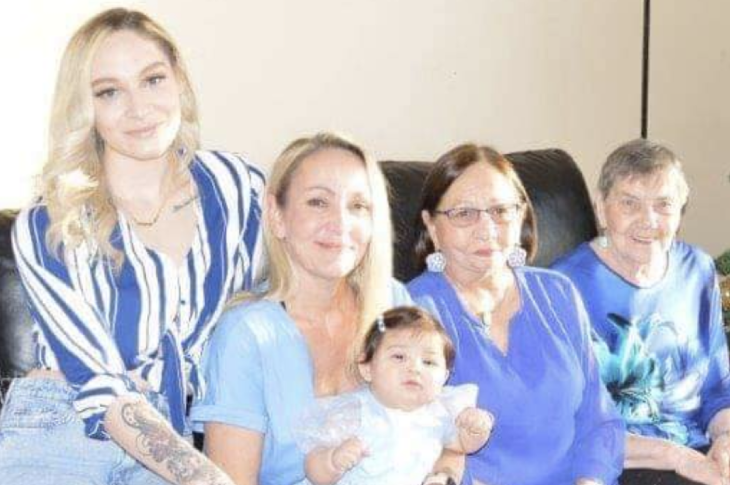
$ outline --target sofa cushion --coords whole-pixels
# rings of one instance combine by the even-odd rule
[[[3,391],[7,386],[10,378],[25,374],[33,364],[33,351],[31,331],[32,322],[26,305],[24,291],[20,283],[12,252],[11,237],[11,227],[17,213],[13,211],[0,211],[0,406],[2,402]]]

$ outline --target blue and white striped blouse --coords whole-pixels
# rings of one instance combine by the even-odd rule
[[[113,244],[124,253],[125,259],[120,271],[115,272],[109,265],[92,256],[86,243],[64,253],[63,262],[53,255],[45,243],[50,218],[44,205],[36,205],[20,213],[16,221],[13,234],[14,252],[36,327],[38,363],[41,367],[62,371],[69,384],[79,391],[73,405],[85,423],[88,436],[99,439],[109,439],[102,422],[107,408],[119,396],[140,392],[129,375],[140,375],[169,400],[173,427],[181,433],[185,428],[185,396],[189,386],[196,395],[203,389],[197,366],[202,348],[228,297],[235,291],[251,287],[263,251],[259,232],[264,184],[263,173],[234,154],[200,150],[189,167],[200,194],[195,239],[183,263],[179,266],[165,255],[145,247],[123,215],[119,212],[119,222],[112,235]]]

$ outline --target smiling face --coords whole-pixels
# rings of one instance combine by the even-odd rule
[[[364,380],[369,383],[371,390],[380,403],[391,408],[411,411],[431,402],[439,395],[448,376],[444,352],[445,347],[444,340],[436,331],[417,331],[407,328],[402,329],[387,329],[370,362],[359,364],[360,372]]]
[[[111,157],[138,160],[156,160],[166,156],[179,131],[181,116],[180,89],[170,60],[157,43],[129,30],[122,30],[112,34],[102,42],[92,61],[91,70],[91,81],[96,130],[104,144],[103,156],[106,161]]]
[[[597,202],[597,215],[609,241],[608,253],[610,262],[615,264],[619,273],[634,272],[643,267],[664,267],[667,255],[680,223],[682,202],[677,175],[672,169],[658,171],[648,175],[637,175],[617,180],[606,198]]]
[[[295,279],[301,286],[315,280],[330,283],[335,283],[347,276],[361,263],[372,235],[371,194],[364,162],[348,151],[339,149],[324,149],[305,158],[294,173],[287,191],[283,208],[278,205],[273,195],[267,197],[273,236],[281,240],[292,267]]]
[[[430,215],[426,210],[422,214],[423,220],[436,249],[442,252],[446,260],[446,273],[479,278],[487,273],[506,269],[507,257],[509,251],[520,242],[520,233],[525,213],[521,209],[519,214],[511,222],[496,222],[487,214],[481,213],[477,221],[470,225],[463,227],[456,225],[444,214]],[[497,206],[508,206],[522,202],[514,185],[508,178],[486,162],[477,162],[465,170],[451,185],[441,199],[436,210],[442,211],[459,208],[470,208],[485,209]]]

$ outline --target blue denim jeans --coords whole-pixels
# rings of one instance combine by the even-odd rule
[[[4,485],[161,485],[169,483],[148,470],[112,441],[102,441],[88,438],[85,434],[83,424],[72,405],[76,392],[63,381],[50,379],[16,379],[11,385],[0,419],[0,482]],[[167,415],[167,401],[157,393],[151,393],[146,397],[162,414]]]

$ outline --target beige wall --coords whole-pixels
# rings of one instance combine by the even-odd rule
[[[611,147],[639,134],[641,43],[641,2],[637,0],[334,0],[205,1],[158,0],[133,2],[160,20],[179,41],[196,85],[202,110],[205,145],[244,152],[266,166],[291,138],[322,129],[335,129],[351,134],[381,159],[431,159],[455,143],[471,140],[490,143],[505,151],[558,146],[572,152],[592,187],[600,164]],[[4,150],[0,183],[0,207],[17,206],[30,196],[31,174],[37,171],[44,152],[45,126],[55,70],[64,42],[83,19],[103,7],[120,3],[95,0],[27,0],[13,3],[13,20],[5,22],[0,50],[6,74],[0,77],[0,105],[5,108],[0,127]]]
[[[727,146],[730,135],[730,3],[725,0],[704,0],[697,2],[686,0],[659,0],[652,3],[650,118],[649,136],[667,142],[682,156],[691,188],[690,205],[683,224],[683,237],[691,242],[698,243],[715,256],[730,247],[730,157]]]

